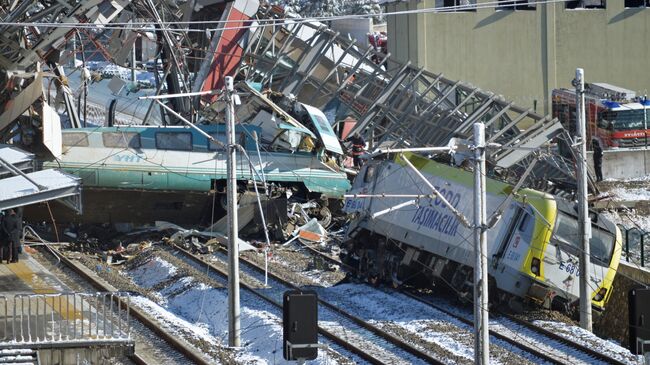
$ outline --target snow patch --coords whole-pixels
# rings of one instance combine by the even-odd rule
[[[650,200],[650,192],[648,189],[640,188],[615,188],[610,190],[610,194],[614,197],[614,200],[621,201],[641,201]]]
[[[582,344],[595,350],[606,353],[607,355],[623,362],[630,363],[630,357],[636,357],[636,363],[643,364],[643,357],[640,355],[632,355],[629,350],[611,341],[604,340],[590,332],[582,328],[558,322],[536,320],[533,323],[546,329],[554,332],[566,338]]]
[[[158,284],[168,280],[176,274],[177,268],[170,263],[158,257],[156,257],[138,266],[138,267],[131,270],[130,275],[133,281],[138,285],[144,288],[150,289]]]
[[[153,295],[161,298],[159,305],[144,297],[133,297],[132,302],[163,323],[172,331],[190,336],[215,346],[226,346],[228,338],[228,297],[226,288],[214,288],[198,282],[193,277],[183,277]],[[282,352],[282,327],[280,311],[242,290],[241,297],[241,331],[242,347],[236,354],[237,362],[249,364],[272,364],[285,363]],[[174,276],[177,270],[171,263],[157,257],[139,267],[131,270],[128,275],[134,282],[150,288]],[[320,349],[318,358],[310,363],[317,364],[333,364],[337,362]]]
[[[147,314],[164,324],[169,329],[183,329],[183,332],[189,333],[201,340],[214,345],[218,344],[219,342],[215,337],[210,335],[208,329],[198,324],[198,325],[188,321],[170,312],[147,298],[139,296],[135,296],[130,299],[132,304],[137,306],[147,312]]]

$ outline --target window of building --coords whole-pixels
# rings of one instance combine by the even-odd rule
[[[650,0],[625,0],[624,6],[627,8],[650,7]]]
[[[496,9],[497,10],[536,10],[536,0],[499,0],[499,4]]]
[[[566,2],[566,9],[605,9],[606,5],[606,0],[573,0]]]
[[[82,132],[78,132],[76,133],[62,133],[62,142],[63,146],[70,147],[88,147],[89,143],[87,134]]]
[[[155,138],[156,136],[156,147],[159,149],[175,150],[188,151],[192,150],[192,134],[189,132],[157,132]]]
[[[435,6],[439,11],[444,12],[476,12],[476,0],[436,0]]]
[[[105,147],[114,148],[141,148],[140,137],[139,133],[128,132],[103,132],[102,135],[103,143]]]

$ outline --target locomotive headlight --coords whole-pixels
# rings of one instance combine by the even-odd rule
[[[541,275],[540,274],[540,268],[541,262],[539,258],[533,258],[531,262],[531,272],[537,276]]]
[[[607,292],[607,289],[602,287],[594,297],[593,300],[597,302],[599,302],[603,300],[604,299]]]

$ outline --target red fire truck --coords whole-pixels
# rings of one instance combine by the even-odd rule
[[[587,125],[587,135],[588,141],[599,143],[603,150],[611,148],[623,148],[646,147],[650,141],[650,101],[645,97],[637,97],[634,91],[628,90],[604,83],[591,83],[586,85],[585,106]],[[558,118],[565,127],[572,133],[576,130],[576,97],[575,90],[565,89],[555,89],[552,93],[552,116]],[[592,144],[588,143],[588,148],[591,149]]]

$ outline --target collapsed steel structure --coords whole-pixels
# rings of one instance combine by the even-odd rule
[[[254,82],[319,107],[335,122],[347,117],[358,120],[351,133],[362,133],[372,146],[401,147],[444,146],[453,138],[471,139],[473,122],[482,121],[486,126],[486,140],[494,147],[487,154],[493,176],[514,184],[531,163],[537,162],[524,185],[562,195],[572,195],[575,189],[574,157],[565,158],[548,143],[553,140],[570,145],[572,140],[557,120],[517,106],[501,97],[460,81],[454,81],[411,64],[397,61],[370,46],[366,48],[319,22],[292,16],[277,7],[264,5],[252,10],[248,4],[240,8],[236,19],[226,15],[238,6],[221,1],[195,0],[178,5],[175,1],[138,0],[42,1],[4,2],[0,38],[0,67],[4,76],[0,83],[4,98],[0,102],[0,130],[7,139],[19,132],[12,126],[32,104],[38,104],[40,95],[32,91],[25,96],[26,85],[39,79],[39,64],[48,64],[62,93],[67,113],[73,127],[80,126],[79,109],[67,84],[59,59],[66,39],[75,36],[76,29],[55,23],[92,23],[99,27],[137,18],[153,24],[159,46],[157,55],[162,61],[164,74],[160,81],[167,83],[167,93],[197,91],[218,87],[221,79],[228,72],[243,80]],[[227,26],[210,33],[206,24],[193,24],[188,27],[201,32],[188,32],[187,27],[176,27],[169,22],[208,19],[226,19],[241,28],[229,30]],[[191,119],[203,107],[198,98],[192,100],[177,98],[170,102],[178,113]],[[118,48],[124,48],[124,43],[112,42],[108,45],[95,44],[119,64]],[[234,57],[225,57],[223,50],[232,50]],[[99,37],[95,34],[87,37],[97,43]],[[42,27],[32,26],[34,22],[47,23]],[[203,6],[203,11],[195,12],[197,5]],[[124,39],[131,39],[130,35],[118,35]],[[172,124],[176,118],[167,116]],[[20,22],[31,25],[18,26]]]
[[[575,169],[572,161],[563,157],[555,150],[550,150],[548,142],[554,139],[570,144],[571,139],[558,120],[515,105],[499,96],[460,81],[454,81],[411,64],[393,60],[390,54],[381,54],[371,46],[363,48],[350,39],[318,22],[312,22],[297,18],[289,18],[278,8],[267,7],[260,10],[259,18],[275,19],[272,25],[256,28],[249,40],[240,72],[247,80],[259,82],[266,87],[296,96],[326,110],[331,107],[358,120],[351,133],[360,132],[372,144],[397,148],[408,147],[445,146],[453,138],[471,139],[473,122],[483,121],[486,126],[486,141],[496,147],[488,152],[488,162],[496,176],[514,184],[533,160],[538,162],[524,185],[563,195],[572,194],[575,189]]]

